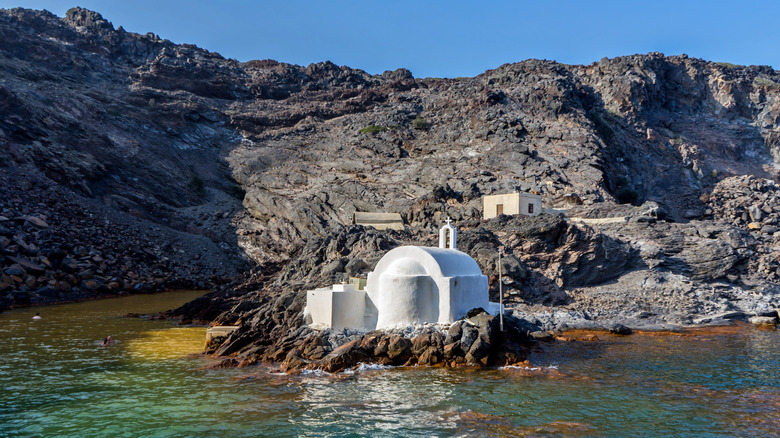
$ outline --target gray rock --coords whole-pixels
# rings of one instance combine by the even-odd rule
[[[462,335],[463,321],[459,321],[452,324],[449,328],[447,332],[446,338],[444,342],[446,344],[451,344],[460,340]]]
[[[469,325],[464,325],[462,329],[462,334],[460,339],[460,343],[461,349],[464,355],[469,352],[473,344],[479,336],[479,332],[477,328]]]
[[[773,317],[757,316],[753,316],[749,318],[748,319],[749,322],[755,325],[775,325],[777,321],[777,318]]]

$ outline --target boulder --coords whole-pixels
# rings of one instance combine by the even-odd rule
[[[760,228],[761,233],[766,234],[772,235],[780,230],[777,226],[771,225],[765,225]]]
[[[20,257],[7,257],[12,261],[21,267],[26,272],[33,275],[41,275],[45,273],[45,269],[38,264],[33,262],[28,259]]]
[[[20,264],[14,264],[4,269],[4,273],[7,275],[12,276],[21,277],[24,275],[25,271]]]
[[[622,324],[613,324],[609,329],[610,332],[614,334],[623,335],[628,335],[632,333],[632,330],[628,327]]]
[[[79,268],[78,262],[73,258],[69,256],[65,256],[61,261],[60,265],[62,269],[68,272],[76,272]]]
[[[460,341],[460,347],[463,355],[465,356],[470,350],[473,344],[479,336],[479,330],[472,326],[468,325],[464,325],[462,329],[462,335]]]
[[[490,342],[482,337],[480,335],[474,342],[465,357],[468,364],[476,364],[487,365],[489,358],[488,356],[491,350],[492,346]]]
[[[32,224],[37,227],[43,229],[48,228],[49,226],[47,222],[40,218],[36,216],[32,216],[26,215],[27,216],[23,216],[16,218],[18,220],[25,221]]]
[[[748,319],[749,322],[755,325],[775,325],[777,321],[777,318],[773,317],[763,316],[753,316],[749,318]]]
[[[412,343],[408,338],[396,335],[389,339],[387,354],[388,358],[395,364],[402,364],[411,357],[411,351]]]
[[[444,340],[445,344],[451,344],[460,340],[462,335],[462,322],[459,321],[454,323],[449,327],[445,341]]]
[[[541,331],[533,331],[528,333],[528,336],[535,341],[550,342],[554,340],[554,335],[547,331],[543,331],[539,330]]]

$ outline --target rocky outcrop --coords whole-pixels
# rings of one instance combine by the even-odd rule
[[[437,237],[426,233],[396,232],[386,233],[356,225],[334,230],[323,239],[313,239],[278,271],[241,294],[235,294],[235,286],[231,285],[201,299],[202,303],[192,303],[168,313],[187,322],[209,319],[220,325],[241,325],[220,345],[216,345],[209,351],[219,356],[235,356],[245,364],[261,361],[287,362],[289,369],[305,367],[334,371],[368,361],[394,365],[417,364],[449,366],[472,365],[483,366],[512,363],[524,360],[529,333],[540,331],[542,327],[506,315],[506,333],[497,335],[495,318],[476,314],[446,328],[432,325],[413,329],[384,332],[317,332],[304,324],[305,290],[345,279],[347,275],[361,274],[372,270],[383,254],[401,244],[433,246]],[[560,217],[546,215],[541,217],[503,216],[484,222],[464,222],[459,235],[459,248],[475,258],[492,281],[491,297],[498,301],[498,280],[504,283],[505,303],[561,304],[569,300],[566,290],[585,281],[595,284],[602,283],[624,272],[631,263],[631,247],[568,224]],[[526,253],[508,254],[502,259],[502,278],[498,277],[497,248],[502,245],[515,251],[518,247],[534,249]],[[562,260],[574,259],[579,270],[564,267]],[[222,311],[214,313],[214,304]],[[608,250],[602,246],[610,241]],[[546,278],[545,273],[557,278]]]
[[[728,223],[741,230],[743,234],[750,233],[748,238],[756,243],[751,246],[752,254],[747,262],[751,271],[770,281],[780,282],[780,188],[774,181],[747,176],[727,178],[717,184],[707,199],[715,217]]]
[[[457,367],[462,366],[478,366],[509,365],[521,362],[526,359],[529,339],[515,318],[507,318],[505,331],[501,331],[498,318],[476,308],[465,318],[446,327],[433,325],[411,328],[406,331],[374,331],[363,334],[335,333],[328,331],[313,334],[294,345],[285,356],[283,366],[287,372],[303,368],[324,370],[328,372],[335,372],[351,368],[361,363],[376,363],[384,365],[407,366],[416,365]],[[341,344],[335,348],[330,347],[334,344]]]
[[[505,329],[501,332],[498,317],[487,314],[481,309],[475,309],[465,318],[447,326],[429,324],[395,330],[379,330],[368,332],[345,330],[337,332],[331,330],[317,331],[302,325],[290,326],[290,319],[270,318],[275,325],[263,333],[272,333],[280,327],[287,328],[274,340],[255,333],[251,344],[246,344],[247,337],[239,333],[242,329],[230,336],[223,344],[213,351],[216,355],[226,356],[238,352],[239,361],[228,359],[231,366],[252,364],[258,361],[271,361],[281,363],[284,370],[290,372],[302,369],[319,369],[333,373],[354,367],[361,363],[372,363],[397,366],[419,365],[456,367],[463,366],[487,366],[516,364],[526,359],[530,338],[523,322],[510,316],[505,317]],[[288,312],[299,312],[300,296],[280,298],[269,307],[276,310],[276,316],[283,307]]]
[[[102,296],[132,293],[150,293],[166,289],[207,289],[227,282],[236,276],[242,263],[207,238],[163,228],[135,219],[125,218],[100,205],[70,198],[69,192],[42,179],[32,179],[0,166],[0,234],[0,310],[15,306],[35,305],[87,299]]]

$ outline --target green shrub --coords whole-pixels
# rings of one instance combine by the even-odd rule
[[[370,125],[366,127],[359,130],[359,133],[364,134],[373,134],[387,130],[387,128],[383,126],[379,125]]]
[[[639,198],[639,194],[634,190],[627,177],[622,175],[615,178],[614,189],[614,195],[618,202],[622,204],[630,204],[637,205]]]
[[[421,116],[417,115],[415,119],[412,122],[412,128],[420,130],[425,129],[428,125],[427,121]]]
[[[597,133],[601,138],[605,144],[610,145],[614,142],[615,137],[615,133],[612,127],[608,124],[597,114],[593,114],[591,119],[593,122]]]
[[[616,192],[616,197],[619,203],[624,204],[632,204],[636,205],[639,198],[639,196],[637,192],[628,187],[622,187]]]
[[[771,87],[773,88],[780,87],[780,83],[778,83],[768,78],[760,76],[759,76],[754,79],[754,83],[757,85],[762,86]]]
[[[235,185],[231,186],[230,191],[231,195],[240,200],[243,200],[245,196],[246,192],[244,188],[239,185]]]
[[[193,175],[188,184],[189,188],[200,197],[205,196],[205,182],[197,175]]]

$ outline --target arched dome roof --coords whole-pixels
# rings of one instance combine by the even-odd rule
[[[378,263],[373,272],[378,273],[386,272],[389,268],[395,274],[401,274],[408,269],[407,275],[422,275],[420,268],[424,269],[424,273],[431,276],[439,276],[446,277],[482,275],[481,269],[473,258],[463,252],[456,250],[432,247],[402,246],[389,251]]]
[[[418,260],[407,257],[403,257],[395,259],[395,260],[387,266],[387,270],[383,272],[395,275],[426,275],[428,274],[425,268]]]

